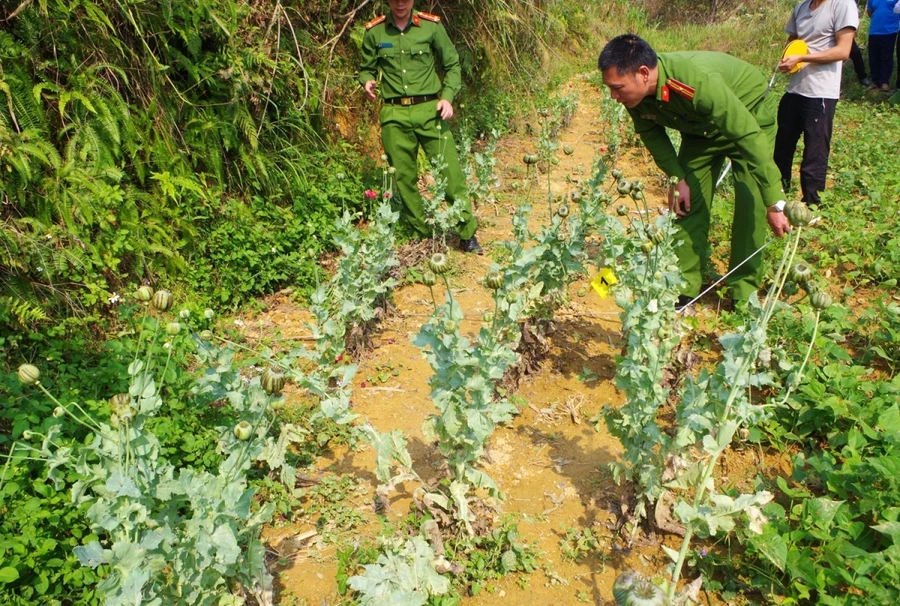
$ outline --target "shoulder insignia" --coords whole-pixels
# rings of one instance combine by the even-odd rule
[[[418,16],[422,18],[436,23],[440,23],[441,17],[433,14],[419,11]]]
[[[689,100],[692,100],[695,94],[695,89],[683,83],[672,78],[666,80],[666,86],[668,86],[670,90]]]
[[[387,16],[381,15],[371,20],[365,24],[365,29],[368,30],[372,28],[385,21]]]

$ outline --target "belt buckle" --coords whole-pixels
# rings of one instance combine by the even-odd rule
[[[401,97],[400,100],[400,105],[403,106],[409,106],[413,104],[413,98],[411,97]]]

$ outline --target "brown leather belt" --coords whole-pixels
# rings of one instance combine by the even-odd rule
[[[395,105],[410,106],[435,100],[439,97],[436,93],[435,94],[427,95],[407,97],[401,97],[385,99],[385,103]]]

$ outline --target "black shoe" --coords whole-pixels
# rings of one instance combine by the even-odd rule
[[[484,252],[478,241],[476,236],[473,235],[471,238],[465,239],[460,239],[459,249],[463,252],[468,253],[475,253],[482,256]]]
[[[686,307],[695,298],[690,296],[681,294],[683,295],[679,295],[678,300],[676,304],[676,311],[680,311]]]

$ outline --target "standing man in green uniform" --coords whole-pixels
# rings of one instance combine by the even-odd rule
[[[669,192],[669,208],[676,213],[681,243],[675,249],[687,284],[678,302],[681,307],[699,294],[701,283],[701,263],[708,240],[711,204],[716,180],[728,158],[732,160],[735,185],[735,200],[729,270],[734,270],[726,279],[733,301],[745,301],[759,288],[762,276],[762,253],[754,254],[766,241],[766,222],[778,238],[791,229],[784,215],[780,174],[772,159],[776,120],[774,98],[768,97],[765,76],[752,65],[723,53],[696,51],[657,54],[647,42],[632,33],[611,39],[599,56],[599,68],[612,98],[625,106],[634,123],[634,127],[661,170],[678,181]],[[682,133],[680,152],[676,152],[666,132],[666,126]]]
[[[426,219],[422,199],[417,186],[417,158],[420,145],[429,159],[436,158],[444,167],[443,176],[446,181],[447,203],[460,202],[464,207],[458,231],[461,251],[484,254],[475,235],[478,224],[472,212],[464,176],[460,168],[453,136],[444,121],[450,119],[454,113],[452,102],[461,87],[461,71],[457,53],[438,16],[413,10],[413,0],[388,0],[391,15],[378,17],[367,23],[362,45],[363,60],[359,73],[359,81],[369,99],[375,101],[378,87],[384,102],[380,115],[383,147],[390,163],[394,168],[398,192],[403,202],[407,221],[422,237],[431,235]],[[443,86],[436,70],[438,64],[444,72]]]

